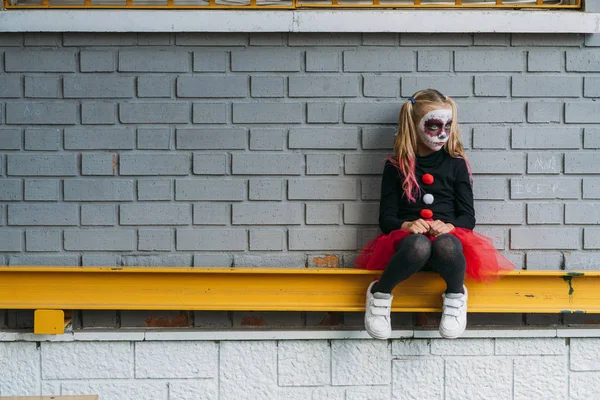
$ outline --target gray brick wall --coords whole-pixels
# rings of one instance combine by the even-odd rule
[[[341,266],[350,267],[357,250],[376,233],[379,189],[383,158],[390,153],[399,106],[413,91],[432,86],[457,98],[459,119],[474,175],[478,230],[493,237],[496,247],[527,269],[600,269],[600,243],[596,226],[600,221],[600,88],[600,48],[580,35],[476,34],[421,35],[409,34],[133,34],[88,35],[60,34],[12,35],[13,40],[0,46],[0,194],[0,264],[122,265],[313,266],[317,258],[329,254]]]

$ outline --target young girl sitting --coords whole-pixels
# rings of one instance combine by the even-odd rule
[[[365,246],[354,265],[358,268],[384,270],[379,280],[371,283],[366,294],[365,326],[368,333],[375,339],[388,339],[391,334],[390,311],[393,297],[391,293],[396,285],[422,269],[437,271],[447,284],[447,291],[442,294],[443,310],[439,331],[443,338],[456,338],[464,332],[467,322],[467,290],[464,284],[465,274],[478,280],[491,278],[515,267],[493,247],[491,239],[472,232],[475,224],[471,173],[457,126],[457,110],[455,101],[435,90],[429,89],[414,94],[401,108],[397,135],[394,144],[394,156],[386,161],[382,179],[379,221],[382,234]]]

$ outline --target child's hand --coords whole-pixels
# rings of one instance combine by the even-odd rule
[[[418,234],[424,234],[430,231],[430,227],[428,223],[424,220],[422,219],[417,219],[419,220],[412,221],[408,221],[404,222],[401,228],[410,231],[411,233]]]
[[[451,224],[447,224],[441,221],[441,220],[437,220],[429,223],[430,228],[429,230],[429,234],[435,237],[439,236],[440,235],[448,233],[454,229],[454,226]]]

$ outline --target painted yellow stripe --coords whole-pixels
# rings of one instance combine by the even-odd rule
[[[378,276],[378,272],[349,269],[223,269],[201,268],[154,268],[10,267],[0,269],[0,309],[91,310],[202,310],[307,311],[363,311],[365,291],[369,283]],[[469,312],[517,313],[600,312],[600,272],[575,272],[517,271],[491,284],[468,282],[469,296]],[[441,294],[445,287],[440,277],[433,273],[420,273],[400,284],[394,291],[393,311],[412,312],[440,311],[441,306]]]

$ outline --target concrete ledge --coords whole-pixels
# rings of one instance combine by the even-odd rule
[[[485,10],[321,10],[244,11],[234,10],[86,10],[16,10],[0,11],[0,32],[366,32],[461,33],[600,33],[600,13],[589,13],[578,11],[530,10],[525,11]],[[452,19],[447,17],[452,12]]]

